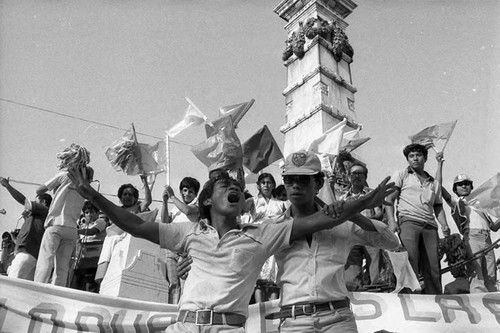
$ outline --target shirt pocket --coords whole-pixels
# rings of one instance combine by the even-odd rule
[[[255,256],[255,253],[248,251],[240,249],[233,249],[231,253],[231,257],[230,266],[231,270],[239,275],[247,275],[252,272],[255,268],[255,264],[254,260]]]

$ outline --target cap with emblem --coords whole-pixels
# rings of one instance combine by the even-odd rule
[[[472,184],[474,182],[465,174],[458,174],[454,179],[453,184],[464,182],[468,182]]]
[[[302,150],[291,154],[286,157],[283,167],[282,175],[313,175],[318,174],[321,170],[321,163],[319,159],[314,152]]]

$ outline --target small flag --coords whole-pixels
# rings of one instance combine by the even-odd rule
[[[371,139],[370,137],[361,138],[359,133],[362,127],[358,127],[357,129],[347,132],[343,133],[343,138],[340,150],[346,150],[350,152],[351,152],[357,148]]]
[[[344,120],[335,125],[318,137],[311,142],[307,150],[311,150],[317,154],[327,154],[333,156],[338,155],[342,142],[344,131],[346,126],[347,120],[345,117]]]
[[[233,105],[221,107],[219,108],[220,116],[223,117],[227,116],[231,116],[231,117],[233,121],[233,126],[236,128],[239,123],[243,117],[253,104],[256,100],[252,99],[250,101]]]
[[[243,145],[243,165],[249,169],[252,173],[257,173],[274,162],[284,157],[279,147],[267,126],[265,125],[249,138]]]
[[[496,219],[500,219],[500,173],[498,173],[492,177],[473,191],[467,198],[469,204],[496,218]]]
[[[222,168],[226,170],[236,170],[242,166],[242,149],[241,144],[232,124],[231,117],[225,117],[223,122],[219,123],[219,130],[203,142],[193,147],[191,150],[196,157],[211,170]]]
[[[426,128],[414,135],[409,137],[412,143],[422,144],[428,148],[435,147],[437,152],[442,152],[446,146],[451,135],[452,134],[457,123],[457,120],[452,122],[439,124],[431,126]]]
[[[183,119],[179,122],[166,131],[169,137],[174,137],[186,129],[193,126],[198,126],[204,123],[210,123],[207,118],[194,104],[190,99],[186,97],[187,102],[189,103],[188,108]]]

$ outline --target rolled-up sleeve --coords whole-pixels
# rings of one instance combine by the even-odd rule
[[[359,240],[360,245],[368,245],[374,247],[390,250],[396,249],[400,245],[398,237],[394,233],[390,231],[388,226],[382,222],[377,220],[371,219],[376,231],[368,231],[364,230],[358,226],[354,224],[354,234]]]

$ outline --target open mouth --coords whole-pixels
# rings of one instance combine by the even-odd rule
[[[240,195],[236,192],[230,192],[227,198],[228,202],[231,203],[238,203],[240,199]]]

